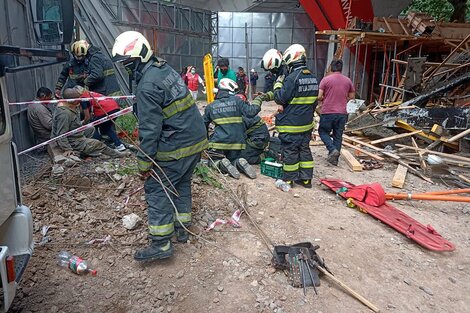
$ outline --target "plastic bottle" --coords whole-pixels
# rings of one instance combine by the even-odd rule
[[[276,179],[275,186],[285,192],[288,192],[290,190],[291,186],[287,183],[284,181],[280,179],[278,179],[277,181]]]
[[[96,276],[97,272],[96,270],[91,269],[91,268],[90,264],[86,261],[77,256],[73,255],[66,251],[62,251],[58,254],[57,259],[58,265],[68,268],[73,272],[79,275],[84,275],[90,272],[92,276]]]

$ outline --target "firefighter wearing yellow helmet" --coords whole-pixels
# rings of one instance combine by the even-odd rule
[[[89,44],[86,40],[78,40],[73,43],[70,48],[73,57],[65,64],[60,74],[55,87],[55,95],[59,98],[63,89],[76,86],[86,87],[90,90],[108,96],[116,96],[122,94],[116,77],[113,64],[109,58],[99,48]]]

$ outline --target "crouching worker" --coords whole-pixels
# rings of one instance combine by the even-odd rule
[[[113,142],[116,150],[122,152],[126,150],[126,148],[117,135],[114,122],[117,118],[114,118],[98,125],[93,137],[94,139],[101,140],[103,135],[107,135]],[[94,99],[90,101],[93,115],[92,120],[93,121],[100,119],[106,116],[120,111],[119,104],[113,99],[96,100]],[[97,98],[105,96],[96,92],[89,91],[84,88],[80,86],[75,86],[74,88],[77,92],[77,98]],[[90,108],[85,109],[90,111]]]
[[[270,137],[269,131],[267,126],[263,119],[257,115],[253,117],[243,117],[244,124],[246,129],[245,133],[246,137],[246,145],[245,149],[241,153],[241,157],[247,160],[249,164],[258,164],[262,161],[262,156],[269,143]],[[258,96],[252,101],[251,105],[258,109],[258,113],[261,109],[261,105],[263,101],[263,96]],[[240,93],[236,95],[246,103],[246,97]]]
[[[89,138],[93,135],[94,129],[93,128],[61,138],[57,142],[58,146],[64,151],[63,156],[69,156],[76,152],[86,156],[97,156],[101,153],[113,157],[123,157],[129,155],[126,153],[120,153],[120,152],[110,148],[98,140]],[[80,100],[72,102],[62,102],[58,104],[53,117],[52,129],[52,133],[51,137],[53,138],[75,129],[81,126],[80,117],[78,108],[80,105]],[[69,88],[64,90],[63,95],[64,99],[72,99],[76,97],[77,93],[76,89]]]
[[[235,95],[238,89],[237,84],[233,80],[226,78],[220,79],[216,100],[206,107],[203,118],[207,130],[211,122],[215,125],[214,132],[209,139],[209,149],[222,157],[215,161],[213,165],[237,180],[240,176],[240,171],[252,179],[256,178],[256,173],[247,160],[241,157],[241,153],[246,147],[245,133],[246,129],[243,119],[245,117],[254,117],[258,112],[258,108],[247,104]]]

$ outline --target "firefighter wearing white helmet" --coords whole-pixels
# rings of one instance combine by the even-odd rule
[[[118,36],[112,49],[113,59],[124,64],[136,80],[136,109],[139,122],[139,134],[140,146],[137,154],[138,166],[142,179],[145,179],[145,193],[148,206],[148,221],[150,245],[134,254],[136,261],[144,261],[167,258],[173,254],[172,237],[176,232],[177,242],[186,242],[190,236],[182,226],[189,227],[191,223],[191,181],[193,172],[200,159],[201,152],[207,147],[208,142],[203,120],[190,93],[180,75],[163,59],[153,56],[153,52],[146,38],[138,32],[128,31]],[[154,178],[162,176],[164,187]],[[168,189],[171,192],[165,192],[164,188]],[[178,213],[176,215],[173,202]]]
[[[65,64],[59,76],[55,89],[55,93],[56,97],[60,98],[62,89],[69,88],[77,86],[86,87],[91,91],[99,93],[108,96],[117,96],[122,94],[116,77],[113,64],[109,58],[99,48],[89,44],[86,40],[77,40],[71,46],[71,51],[73,58]]]
[[[218,90],[215,101],[206,107],[203,118],[207,131],[211,123],[215,126],[214,131],[209,140],[209,148],[219,156],[213,165],[237,180],[240,176],[240,171],[252,179],[256,178],[256,172],[246,159],[241,157],[241,153],[246,147],[245,134],[246,128],[243,117],[252,118],[259,112],[259,107],[247,104],[240,98],[236,96],[238,89],[236,82],[228,78],[224,78],[220,80]]]
[[[311,181],[313,174],[313,169],[314,165],[312,156],[309,145],[311,138],[311,134],[314,127],[314,111],[317,105],[318,87],[318,83],[316,78],[306,66],[306,52],[304,47],[298,44],[294,44],[287,48],[283,55],[283,61],[286,65],[288,75],[284,78],[282,74],[276,82],[274,86],[274,99],[278,106],[278,113],[276,117],[276,127],[281,141],[283,158],[283,180],[287,182],[292,186],[294,182],[304,187],[308,188],[312,187]]]

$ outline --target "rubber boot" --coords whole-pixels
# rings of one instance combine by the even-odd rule
[[[311,179],[307,180],[296,180],[295,183],[302,186],[306,188],[312,188],[312,186]]]
[[[226,173],[230,175],[232,177],[236,179],[239,179],[240,177],[240,173],[235,166],[233,166],[231,162],[226,158],[223,158],[223,159],[217,162],[218,167],[221,171],[222,173]]]
[[[169,258],[173,253],[173,247],[170,240],[164,241],[156,241],[152,240],[149,246],[143,249],[136,251],[133,258],[137,261],[149,261],[162,259]]]
[[[331,164],[336,166],[338,165],[338,161],[340,154],[341,153],[337,150],[335,149],[329,153],[327,159],[327,161]]]
[[[177,242],[184,243],[186,243],[189,239],[189,233],[183,228],[179,228],[179,227],[175,229],[176,234],[176,238]]]
[[[235,164],[237,168],[240,172],[244,174],[251,179],[255,179],[257,176],[255,169],[249,164],[247,160],[243,158],[240,158],[235,161]]]

